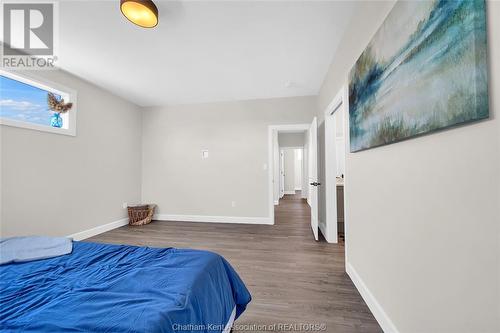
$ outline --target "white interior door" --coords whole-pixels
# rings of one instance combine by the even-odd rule
[[[318,240],[318,186],[320,185],[318,182],[317,154],[317,119],[318,118],[314,117],[309,130],[308,145],[308,159],[309,197],[309,201],[311,208],[311,225],[315,240]]]
[[[280,193],[279,197],[282,198],[283,198],[285,189],[285,170],[284,155],[284,151],[282,150],[280,150]]]
[[[324,184],[323,184],[325,192],[325,213],[326,233],[325,237],[328,242],[337,243],[338,240],[337,235],[337,190],[336,186],[337,162],[337,154],[336,137],[337,133],[336,120],[336,116],[339,111],[337,107],[332,114],[325,113],[325,173]]]

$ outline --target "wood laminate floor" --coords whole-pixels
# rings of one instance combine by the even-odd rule
[[[304,331],[308,329],[300,329],[300,324],[319,324],[319,331],[344,333],[345,332],[383,332],[345,272],[344,253],[344,245],[328,244],[324,240],[314,241],[310,225],[310,208],[298,194],[285,196],[275,208],[275,225],[224,224],[214,223],[170,222],[155,221],[149,225],[138,227],[125,226],[88,239],[88,241],[119,244],[127,244],[144,246],[206,249],[223,255],[234,267],[246,284],[253,298],[246,311],[237,321],[235,331]],[[280,329],[271,324],[295,324],[294,330],[285,326]]]

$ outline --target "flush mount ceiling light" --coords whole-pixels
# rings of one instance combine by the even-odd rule
[[[152,0],[120,0],[120,9],[123,14],[128,20],[137,25],[141,27],[147,28],[151,28],[155,27],[158,23],[158,10],[156,6]]]

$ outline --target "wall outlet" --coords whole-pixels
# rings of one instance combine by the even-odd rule
[[[123,202],[122,205],[122,206],[125,210],[128,206],[128,203],[127,202]]]
[[[232,201],[231,204],[232,207],[236,207],[236,201]]]

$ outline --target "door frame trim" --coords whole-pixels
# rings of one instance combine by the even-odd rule
[[[279,125],[268,125],[268,163],[267,167],[268,171],[268,204],[269,218],[272,223],[270,224],[275,224],[274,213],[274,185],[273,187],[274,171],[273,144],[275,134],[277,137],[278,133],[283,133],[306,132],[309,130],[310,124],[283,124]]]

